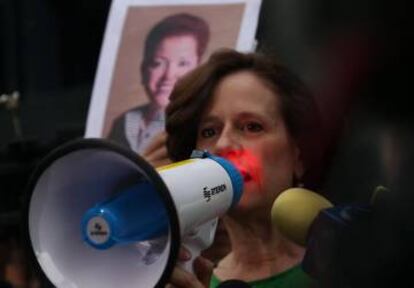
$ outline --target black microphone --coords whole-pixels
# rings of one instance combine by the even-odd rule
[[[233,280],[228,280],[224,281],[217,286],[217,288],[251,288],[251,286],[247,283],[243,281],[235,279],[231,279]]]

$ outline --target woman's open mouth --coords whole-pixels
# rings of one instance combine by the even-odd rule
[[[258,173],[256,172],[254,167],[258,166],[256,165],[255,164],[254,157],[244,151],[228,151],[225,153],[223,153],[219,156],[223,157],[231,162],[238,170],[241,174],[245,183],[246,183],[253,180],[258,177],[253,177]]]
[[[245,170],[241,169],[239,170],[243,178],[244,182],[248,182],[253,179],[252,178],[252,177],[250,173]]]

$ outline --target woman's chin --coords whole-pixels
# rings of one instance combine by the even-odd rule
[[[234,209],[234,212],[249,212],[258,208],[259,207],[263,207],[263,197],[260,196],[256,194],[257,195],[243,195],[238,204]]]
[[[260,187],[258,183],[254,181],[244,181],[243,193],[242,196],[241,200],[243,200],[243,198],[259,197],[262,193],[261,192]]]
[[[163,92],[159,93],[154,97],[154,102],[161,108],[165,109],[165,108],[169,103],[169,97],[170,93],[161,93]]]

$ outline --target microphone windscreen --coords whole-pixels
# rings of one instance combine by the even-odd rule
[[[302,188],[291,188],[286,190],[279,195],[274,202],[272,207],[271,214],[272,222],[286,238],[295,243],[302,246],[306,245],[307,234],[312,223],[322,209],[325,209],[333,206],[330,201],[318,194],[309,190]]]
[[[217,288],[251,288],[251,286],[247,283],[243,281],[234,279],[230,280],[228,280],[224,281],[217,286]]]

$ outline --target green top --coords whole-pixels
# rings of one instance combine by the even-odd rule
[[[273,276],[264,279],[248,282],[249,285],[253,288],[305,288],[310,287],[314,284],[314,280],[313,280],[304,272],[300,266],[295,266],[283,272]],[[215,288],[219,285],[221,281],[213,274],[211,278],[210,284],[209,288]]]

